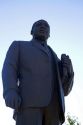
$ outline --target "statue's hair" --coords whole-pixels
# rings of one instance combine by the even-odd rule
[[[46,21],[42,19],[40,20],[39,20],[33,23],[35,24],[32,25],[31,34],[33,34],[33,30],[34,28],[37,24],[39,22],[43,21],[47,23],[49,28],[50,28],[50,27],[47,21]]]

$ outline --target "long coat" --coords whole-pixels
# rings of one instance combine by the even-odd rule
[[[33,39],[33,40],[29,42],[27,41],[14,41],[9,48],[4,63],[2,72],[3,86],[3,95],[5,98],[6,93],[12,89],[16,90],[19,94],[20,95],[22,100],[22,105],[21,103],[22,108],[31,107],[42,107],[46,106],[50,103],[52,95],[53,89],[52,79],[54,81],[51,76],[51,64],[50,60],[51,61],[48,54],[48,49],[45,48],[39,43],[40,42]],[[59,105],[59,109],[60,119],[63,123],[64,119],[65,106],[64,101],[64,96],[68,94],[70,91],[72,87],[73,83],[72,78],[71,79],[68,86],[65,90],[61,82],[61,78],[59,69],[60,69],[59,65],[58,65],[60,61],[57,56],[50,47],[48,47],[50,50],[53,56],[54,64],[53,63],[54,69],[55,71],[56,69],[57,87],[58,99]]]

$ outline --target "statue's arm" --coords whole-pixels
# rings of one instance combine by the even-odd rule
[[[61,80],[64,93],[64,96],[67,96],[71,91],[73,86],[74,78],[74,73],[73,69],[72,62],[68,64],[67,62],[65,66],[64,66],[62,62],[62,60],[59,60],[58,64],[59,62],[59,68]],[[66,67],[66,65],[67,65],[67,66]]]
[[[18,61],[19,57],[18,59],[19,53],[19,47],[18,43],[19,45],[18,41],[14,41],[10,46],[7,52],[5,60],[3,66],[2,71],[2,75],[3,89],[3,96],[5,100],[7,106],[13,108],[14,108],[13,105],[13,101],[15,101],[17,97],[18,93],[17,95],[18,91],[18,83],[17,85],[18,81]]]

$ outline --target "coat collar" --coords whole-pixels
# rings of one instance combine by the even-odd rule
[[[46,42],[34,39],[31,40],[32,45],[36,46],[38,48],[43,51],[43,52],[48,53],[49,49],[48,51],[48,46]],[[43,44],[45,45],[42,45]]]

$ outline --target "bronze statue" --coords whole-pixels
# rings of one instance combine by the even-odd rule
[[[65,111],[64,96],[67,96],[70,92],[72,88],[73,84],[74,73],[71,60],[68,55],[64,54],[61,55],[61,59],[58,58],[56,54],[48,44],[47,46],[47,40],[50,36],[50,27],[47,21],[43,20],[38,20],[38,21],[34,23],[32,27],[31,34],[33,37],[31,41],[14,41],[9,48],[5,59],[2,71],[3,89],[3,96],[5,100],[6,106],[7,106],[14,109],[15,111],[14,118],[16,121],[16,125],[61,125],[65,120]]]

